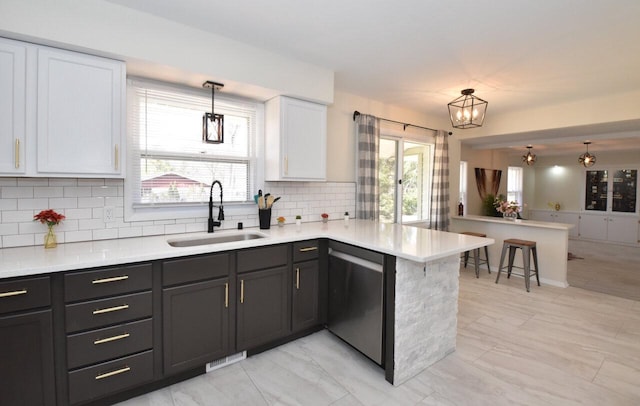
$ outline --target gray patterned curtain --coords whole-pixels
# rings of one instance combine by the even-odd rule
[[[450,222],[449,213],[449,166],[448,143],[448,132],[440,130],[435,133],[435,147],[433,173],[431,196],[430,227],[432,229],[443,231],[448,231]]]
[[[380,132],[379,119],[373,116],[361,114],[356,119],[356,127],[358,159],[356,216],[359,219],[378,219],[379,212],[378,193],[378,160]]]

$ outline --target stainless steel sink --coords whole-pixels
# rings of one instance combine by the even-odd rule
[[[167,240],[168,244],[173,247],[188,247],[215,244],[251,240],[264,238],[268,236],[261,233],[252,231],[248,231],[246,232],[232,232],[234,233],[223,232],[219,234],[187,238],[171,239]]]

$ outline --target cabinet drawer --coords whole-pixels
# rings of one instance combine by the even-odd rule
[[[153,351],[148,351],[142,353],[70,372],[69,375],[69,398],[70,404],[81,402],[118,392],[122,390],[142,384],[153,379]]]
[[[217,254],[204,256],[178,259],[174,260],[164,261],[162,266],[163,286],[168,286],[228,276],[229,272],[229,262],[230,264],[229,254]]]
[[[152,319],[147,319],[107,328],[71,335],[67,339],[67,356],[68,368],[71,369],[115,358],[149,349],[153,347],[152,332]]]
[[[298,262],[310,260],[318,258],[319,252],[319,240],[309,240],[305,241],[297,242],[293,243],[293,262]]]
[[[265,269],[285,265],[288,263],[288,244],[241,250],[237,251],[237,268],[238,272],[246,272],[261,269]]]
[[[69,302],[96,298],[150,289],[152,285],[152,268],[151,264],[136,264],[138,265],[125,266],[92,271],[88,271],[66,274],[64,278],[65,284],[65,301]]]
[[[151,291],[133,294],[75,304],[66,305],[66,331],[69,333],[93,328],[106,326],[131,320],[144,318],[152,315],[152,296]]]
[[[39,277],[37,278],[28,278],[9,281],[4,281],[0,282],[0,314],[34,308],[50,306],[50,286],[49,277]]]

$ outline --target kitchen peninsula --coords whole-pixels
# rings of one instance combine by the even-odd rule
[[[510,238],[536,241],[540,268],[540,282],[555,286],[567,287],[567,272],[568,240],[569,230],[574,226],[570,224],[525,220],[509,220],[498,217],[468,215],[461,217],[452,217],[452,231],[459,232],[468,231],[482,233],[495,240],[495,244],[489,246],[489,257],[491,268],[497,272],[500,259],[503,241]],[[522,256],[517,254],[514,262],[515,266],[522,266]]]
[[[137,353],[123,357],[132,359],[124,375],[133,376],[135,361],[148,364],[148,374],[136,381],[129,381],[101,395],[110,396],[113,392],[132,389],[131,382],[142,385],[165,379],[170,368],[180,364],[167,364],[167,348],[173,336],[167,331],[170,320],[167,314],[172,299],[186,287],[202,285],[218,293],[222,303],[231,303],[232,314],[222,317],[226,324],[241,327],[241,306],[251,274],[267,275],[266,271],[246,271],[253,264],[252,253],[277,250],[288,253],[284,263],[274,270],[282,269],[283,280],[294,286],[299,282],[292,263],[310,259],[303,257],[310,252],[295,249],[313,241],[320,264],[320,281],[327,279],[327,245],[324,241],[343,243],[384,254],[384,317],[383,366],[386,379],[395,385],[400,384],[454,350],[456,341],[459,256],[461,252],[491,244],[494,240],[419,228],[352,219],[347,223],[335,221],[278,227],[267,230],[248,229],[240,231],[161,236],[63,244],[52,250],[46,250],[41,246],[0,249],[0,284],[29,279],[40,282],[51,277],[51,302],[54,336],[56,375],[69,383],[71,400],[59,394],[57,402],[82,403],[101,390],[85,393],[82,382],[90,376],[88,389],[99,381],[93,377],[97,372],[107,380],[123,367],[109,364],[119,359],[73,370],[74,365],[81,366],[89,363],[81,360],[65,363],[60,354],[73,353],[69,343],[80,338],[89,327],[77,327],[71,317],[76,310],[80,310],[88,293],[72,290],[72,286],[87,278],[93,283],[121,279],[123,270],[129,271],[130,280],[144,273],[154,276],[148,286],[133,289],[132,299],[144,301],[146,297],[163,297],[163,305],[156,299],[148,303],[153,309],[152,319],[155,337],[161,337],[160,328],[164,330],[164,340],[154,337],[152,349],[142,346]],[[211,236],[240,233],[260,234],[263,238],[213,244],[173,248],[167,243]],[[223,277],[223,283],[215,281],[178,286],[179,281],[204,271],[194,268],[194,258],[198,263],[221,264],[231,271],[223,275],[218,269],[216,278]],[[261,347],[235,345],[242,335],[239,331],[230,335],[229,353]],[[296,331],[289,326],[286,334],[266,344],[272,346],[295,338],[305,331]],[[291,310],[290,299],[283,297],[284,308]],[[322,328],[322,318],[318,316],[314,329]],[[199,373],[205,372],[203,366],[213,358],[199,364]],[[66,317],[66,328],[55,325]],[[104,301],[126,296],[117,296],[97,300]],[[111,306],[120,304],[116,301],[103,304]],[[103,271],[112,272],[95,279]],[[0,314],[6,312],[0,301]]]

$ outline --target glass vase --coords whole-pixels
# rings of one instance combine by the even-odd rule
[[[56,235],[53,230],[53,225],[49,225],[47,234],[45,234],[44,239],[44,248],[48,249],[57,247],[57,239]]]
[[[507,220],[514,221],[516,220],[518,215],[514,212],[515,213],[505,213],[507,212],[503,213],[503,218]]]

